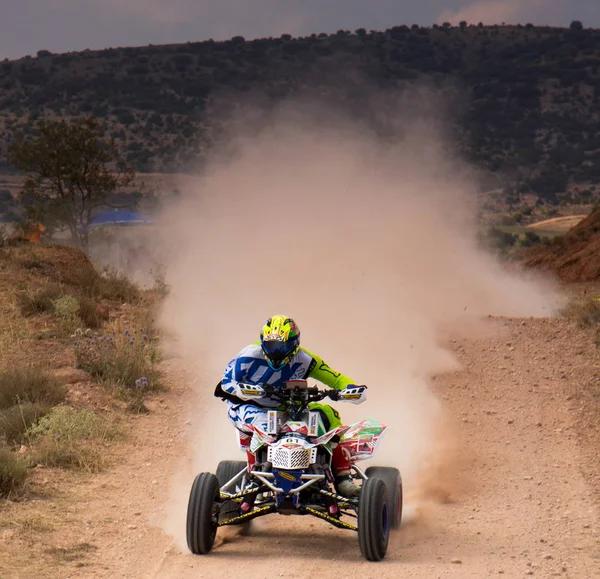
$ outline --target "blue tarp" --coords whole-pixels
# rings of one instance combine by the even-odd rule
[[[152,218],[133,211],[114,210],[112,211],[107,211],[97,215],[89,223],[88,228],[109,225],[124,224],[147,223],[151,223],[155,222]]]

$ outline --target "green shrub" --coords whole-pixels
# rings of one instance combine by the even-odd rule
[[[7,448],[0,448],[0,497],[7,498],[17,491],[24,483],[27,477],[28,472],[26,467],[18,457]]]
[[[0,372],[0,409],[6,409],[20,403],[28,402],[34,404],[38,403],[44,405],[53,406],[63,402],[66,396],[66,388],[52,376],[47,374],[40,368],[33,366],[8,369]]]
[[[103,470],[107,463],[107,457],[103,449],[91,444],[87,444],[84,442],[68,441],[64,441],[47,436],[43,436],[39,440],[35,447],[32,458],[34,463],[50,467],[91,472],[99,472]]]
[[[55,407],[27,431],[25,436],[34,446],[33,458],[35,462],[46,466],[97,472],[103,469],[107,460],[107,454],[104,449],[104,443],[114,440],[121,434],[106,418],[87,410],[78,411],[66,406]]]
[[[26,441],[25,434],[30,427],[38,420],[49,412],[50,407],[37,403],[23,402],[25,403],[15,405],[0,411],[0,438],[10,445],[17,444],[22,444]]]
[[[72,333],[80,324],[81,317],[79,317],[80,309],[80,303],[78,299],[70,295],[64,295],[53,301],[54,311],[62,330],[68,333]]]
[[[31,440],[35,440],[40,437],[46,435],[65,440],[96,439],[104,439],[110,430],[106,419],[100,415],[88,410],[76,410],[68,406],[57,406],[28,430],[27,435]]]

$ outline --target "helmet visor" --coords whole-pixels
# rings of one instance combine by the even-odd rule
[[[267,340],[263,342],[263,347],[266,354],[271,360],[276,361],[280,361],[290,354],[294,348],[294,344],[290,342],[281,341],[277,340]]]

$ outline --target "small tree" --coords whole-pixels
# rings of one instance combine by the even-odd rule
[[[581,21],[575,20],[576,21],[572,21],[570,25],[570,30],[573,31],[581,31],[583,30],[583,26]]]
[[[115,142],[104,137],[104,130],[93,116],[80,119],[55,121],[37,121],[37,135],[32,138],[23,138],[10,147],[9,160],[25,177],[24,186],[20,196],[29,218],[44,224],[49,230],[66,229],[70,232],[72,241],[84,250],[88,249],[88,227],[94,209],[107,204],[107,198],[119,188],[132,184],[135,178],[134,169],[122,161]]]

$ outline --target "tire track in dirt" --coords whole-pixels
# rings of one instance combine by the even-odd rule
[[[187,465],[186,446],[190,433],[184,416],[192,395],[174,361],[169,363],[172,389],[154,404],[152,414],[138,418],[134,443],[117,468],[78,490],[74,503],[81,516],[79,533],[98,547],[85,569],[65,568],[65,577],[142,577],[166,579],[228,577],[234,572],[249,578],[323,576],[332,572],[350,579],[376,573],[382,579],[399,577],[454,577],[521,576],[588,578],[600,576],[599,510],[591,485],[582,472],[597,472],[577,424],[579,402],[576,389],[598,374],[598,358],[590,335],[565,319],[488,319],[488,332],[480,337],[453,341],[450,346],[464,368],[436,378],[433,383],[448,415],[449,429],[443,428],[440,451],[448,459],[431,463],[419,495],[411,498],[412,518],[392,539],[386,560],[376,564],[363,561],[355,534],[329,527],[326,523],[307,517],[272,516],[256,521],[255,531],[246,537],[230,537],[207,557],[194,556],[179,548],[162,529],[168,513],[167,501],[173,476]]]

